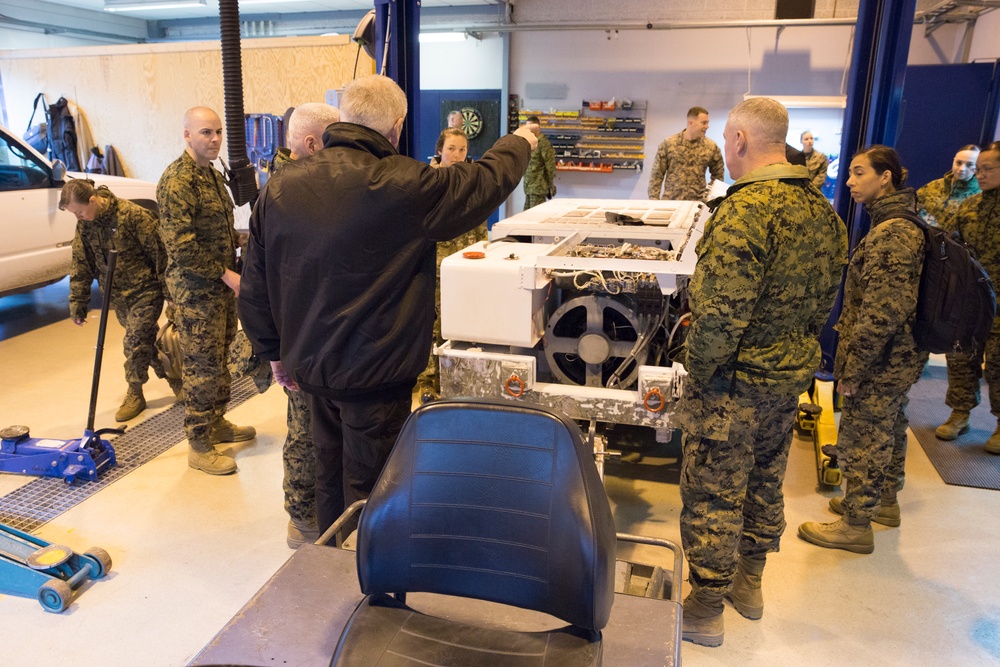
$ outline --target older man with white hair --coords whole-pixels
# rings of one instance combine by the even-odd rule
[[[829,315],[847,258],[846,229],[826,199],[810,183],[808,169],[785,162],[788,114],[778,102],[767,98],[750,98],[732,109],[725,130],[725,163],[736,180],[710,218],[697,245],[698,261],[690,282],[691,325],[685,342],[683,363],[689,375],[679,412],[685,434],[680,489],[683,506],[680,521],[683,548],[688,561],[691,592],[684,601],[683,639],[711,647],[723,643],[723,598],[729,599],[740,614],[756,621],[763,613],[761,579],[767,553],[777,551],[784,526],[782,486],[799,394],[807,388],[821,358],[818,336]]]
[[[286,133],[287,148],[280,148],[271,161],[270,171],[275,172],[289,162],[312,155],[323,147],[323,135],[329,125],[340,121],[340,110],[330,104],[310,102],[296,106],[289,118]]]
[[[405,93],[391,80],[374,74],[349,83],[341,99],[341,122],[327,129],[323,149],[308,159],[292,162],[263,188],[250,222],[250,237],[239,306],[242,321],[256,353],[270,362],[278,383],[307,392],[317,459],[316,505],[320,532],[330,526],[346,505],[368,496],[410,411],[411,392],[429,354],[434,316],[435,244],[474,229],[514,190],[525,170],[537,139],[528,127],[501,138],[480,160],[438,170],[396,152],[407,109]]]

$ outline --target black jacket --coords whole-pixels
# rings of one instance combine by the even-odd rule
[[[504,136],[478,162],[437,169],[398,154],[383,136],[363,126],[338,122],[324,134],[325,147],[316,154],[287,165],[265,185],[253,210],[239,301],[240,319],[257,355],[267,360],[281,359],[286,370],[307,392],[345,400],[408,392],[424,367],[430,350],[435,308],[435,242],[451,239],[478,226],[517,187],[531,157],[528,141],[513,135]]]

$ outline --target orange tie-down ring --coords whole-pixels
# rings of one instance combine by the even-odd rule
[[[646,409],[652,412],[657,413],[662,412],[665,408],[666,402],[658,387],[654,387],[646,393],[643,402],[643,404]],[[654,401],[654,405],[650,404],[651,399]]]
[[[504,386],[506,392],[513,397],[520,398],[524,393],[526,389],[526,384],[516,373],[512,373],[505,383]]]

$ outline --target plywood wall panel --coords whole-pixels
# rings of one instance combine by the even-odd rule
[[[129,176],[156,181],[165,167],[183,151],[182,117],[185,110],[198,104],[214,108],[224,117],[221,48],[218,42],[194,43],[86,47],[37,51],[0,51],[0,68],[11,130],[21,133],[28,123],[31,102],[38,92],[44,92],[50,102],[64,96],[76,104],[83,118],[80,143],[81,157],[93,145],[114,144]],[[345,36],[243,40],[242,49],[245,112],[282,114],[288,107],[311,101],[324,101],[327,90],[340,88],[352,79],[357,48]],[[373,72],[373,63],[363,52],[358,67],[359,74]]]

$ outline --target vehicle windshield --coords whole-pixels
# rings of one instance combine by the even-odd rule
[[[2,132],[0,132],[0,191],[8,191],[42,188],[50,186],[48,171],[31,152]]]

